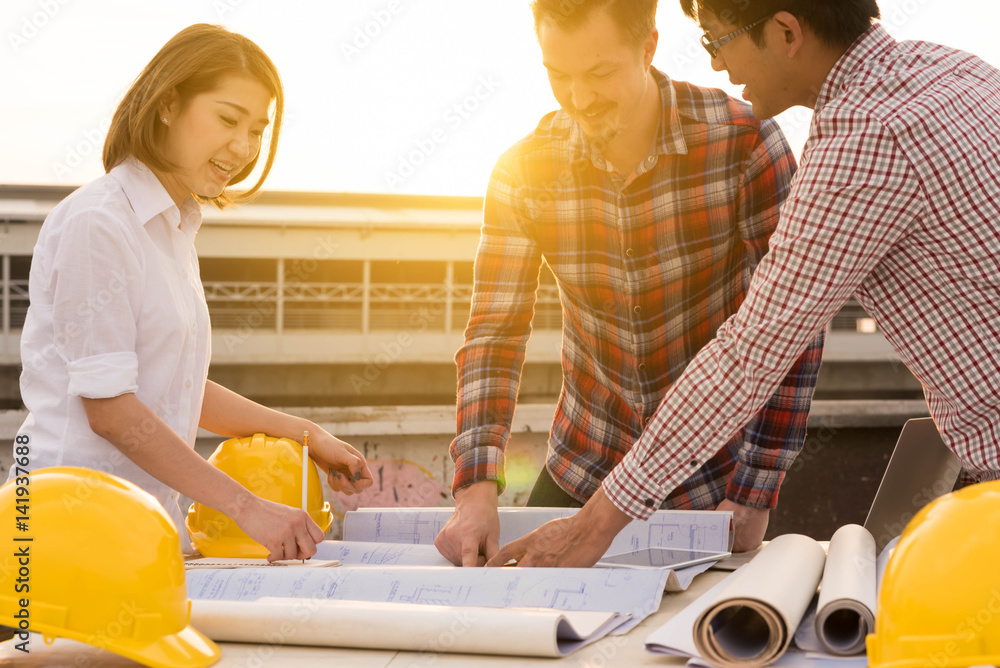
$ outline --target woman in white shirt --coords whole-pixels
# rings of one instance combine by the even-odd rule
[[[30,304],[22,336],[21,396],[29,412],[15,442],[30,445],[30,469],[64,464],[98,469],[126,478],[155,495],[181,529],[179,492],[227,514],[249,535],[270,550],[272,559],[310,557],[324,534],[305,511],[261,499],[192,451],[198,425],[225,436],[244,436],[260,432],[297,439],[308,429],[311,455],[336,491],[352,494],[372,485],[372,476],[361,453],[311,422],[261,406],[209,381],[210,324],[193,240],[201,222],[200,201],[220,206],[248,199],[259,190],[273,163],[282,120],[283,92],[278,73],[268,56],[249,39],[216,26],[198,24],[181,31],[164,46],[134,82],[115,113],[104,147],[105,176],[78,190],[54,208],[42,226],[30,267]],[[244,193],[232,196],[226,188],[245,179],[254,171],[267,125],[272,126],[264,164],[258,181]]]

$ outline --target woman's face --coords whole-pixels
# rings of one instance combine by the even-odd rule
[[[196,95],[182,108],[179,100],[161,106],[160,119],[165,131],[161,148],[164,159],[177,166],[174,171],[156,174],[178,207],[191,194],[212,198],[219,196],[231,178],[237,175],[259,152],[263,133],[268,123],[268,112],[272,96],[258,80],[240,76],[231,76],[223,79],[215,90]]]

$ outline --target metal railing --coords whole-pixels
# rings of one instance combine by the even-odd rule
[[[213,328],[219,330],[238,329],[251,323],[255,329],[290,330],[327,330],[345,332],[391,331],[413,329],[416,323],[425,331],[462,332],[468,320],[473,286],[467,284],[455,285],[439,284],[289,283],[281,286],[276,282],[209,281],[203,284],[210,309]],[[534,330],[559,330],[561,326],[561,308],[557,286],[544,284],[539,286],[533,325]],[[27,280],[9,280],[6,318],[12,330],[22,328],[29,303]],[[851,299],[831,322],[833,331],[875,331],[870,316],[857,302]]]

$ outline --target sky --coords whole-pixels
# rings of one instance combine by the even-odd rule
[[[265,187],[269,190],[360,192],[482,196],[496,157],[535,127],[540,116],[558,107],[549,89],[526,0],[3,0],[0,9],[0,183],[82,184],[102,175],[101,146],[114,109],[136,74],[171,36],[193,22],[217,23],[248,36],[267,52],[280,70],[286,90],[286,117],[275,165]],[[1000,65],[1000,40],[996,36],[1000,7],[996,0],[880,0],[884,24],[896,38],[929,40],[972,51],[994,65]],[[698,40],[701,31],[680,12],[678,0],[661,0],[657,20],[661,40],[653,64],[673,78],[722,89],[739,98],[724,73],[714,72]],[[807,135],[810,110],[796,107],[777,118],[798,155]]]

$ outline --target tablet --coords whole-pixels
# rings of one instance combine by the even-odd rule
[[[613,568],[636,568],[677,569],[695,565],[710,561],[718,561],[729,557],[732,553],[726,552],[655,547],[639,550],[635,552],[603,557],[595,566]]]

